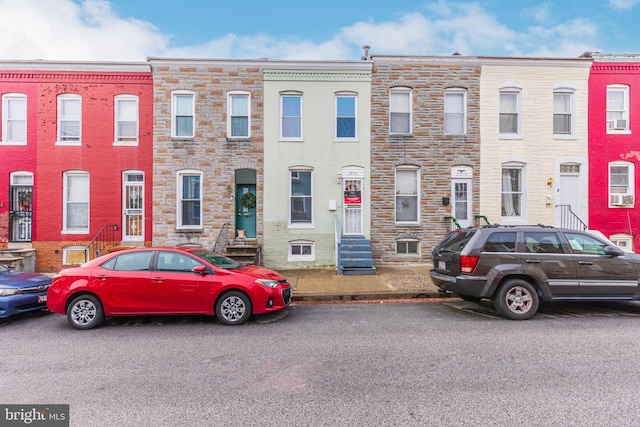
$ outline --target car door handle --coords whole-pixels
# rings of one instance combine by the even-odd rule
[[[106,275],[99,275],[95,277],[96,279],[104,281],[105,280],[109,279],[110,276]]]
[[[589,261],[579,261],[579,263],[578,261],[579,265],[593,265],[593,263]]]
[[[150,280],[157,282],[162,282],[166,280],[166,278],[164,277],[154,277]]]
[[[528,259],[524,261],[527,263],[538,263],[542,262],[538,259]]]

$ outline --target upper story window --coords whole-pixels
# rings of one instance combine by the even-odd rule
[[[509,87],[511,88],[502,88],[499,95],[500,99],[499,110],[499,133],[501,137],[520,137],[522,132],[521,131],[521,90],[518,88]]]
[[[172,109],[171,132],[171,136],[177,138],[194,138],[195,117],[194,115],[195,107],[195,95],[193,92],[183,91],[174,91],[172,94]]]
[[[178,204],[177,209],[177,228],[202,228],[202,172],[193,170],[186,170],[177,172],[177,200]]]
[[[115,144],[120,145],[137,145],[138,141],[139,107],[138,97],[134,95],[119,95],[115,97]]]
[[[629,125],[629,86],[623,85],[609,85],[607,88],[607,98],[606,105],[607,111],[606,115],[607,133],[628,133],[630,128]]]
[[[58,96],[58,127],[57,144],[80,145],[81,137],[81,125],[82,115],[81,96],[77,95],[66,94]]]
[[[89,173],[82,171],[69,171],[63,173],[63,232],[70,233],[85,234],[89,232],[89,188]]]
[[[312,170],[309,168],[290,169],[290,226],[309,226],[313,224],[313,215]]]
[[[525,169],[524,165],[518,164],[505,164],[502,168],[501,201],[501,215],[503,219],[508,218],[524,218],[524,213],[525,190],[524,185],[525,181],[524,177]]]
[[[10,93],[2,95],[2,143],[10,145],[26,145],[27,141],[27,99],[26,95],[17,93]]]
[[[283,140],[302,140],[302,93],[282,93],[280,98],[281,120],[280,138]]]
[[[357,99],[355,94],[342,93],[344,94],[337,93],[336,96],[336,129],[335,133],[336,139],[347,139],[352,140],[356,139],[356,121]]]
[[[412,91],[408,88],[392,88],[390,92],[389,106],[390,120],[389,118],[390,134],[412,134]]]
[[[227,134],[229,138],[250,138],[250,97],[249,93],[243,92],[232,92],[228,94],[228,123]]]
[[[609,207],[629,207],[634,206],[634,163],[623,161],[617,161],[609,163]]]
[[[444,130],[445,134],[455,135],[456,134],[466,134],[467,92],[463,89],[454,88],[450,89],[446,89],[444,95]]]
[[[553,97],[553,133],[555,138],[562,138],[575,137],[575,94],[573,90],[569,89],[560,88],[554,90]]]
[[[417,223],[419,219],[419,171],[417,167],[408,166],[406,167],[397,167],[395,174],[395,192],[396,196],[395,203],[395,219],[397,223]]]

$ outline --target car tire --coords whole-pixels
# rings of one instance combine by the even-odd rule
[[[248,321],[252,314],[252,305],[251,301],[247,295],[238,291],[231,291],[224,294],[218,299],[215,312],[218,319],[222,324],[229,325],[240,325]]]
[[[457,294],[459,298],[460,298],[465,301],[472,302],[478,302],[482,300],[482,298],[480,297],[475,297],[466,295],[458,294]]]
[[[95,328],[103,323],[105,319],[103,307],[99,299],[92,295],[80,295],[73,299],[69,305],[67,311],[67,317],[68,321],[73,328],[83,330]]]
[[[520,279],[510,279],[501,284],[496,293],[493,300],[495,309],[509,319],[520,320],[525,320],[530,318],[537,312],[539,304],[539,297],[534,287],[527,281]]]

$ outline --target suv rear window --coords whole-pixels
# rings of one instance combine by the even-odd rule
[[[487,240],[483,249],[483,252],[515,252],[516,242],[516,232],[496,232],[489,235]]]
[[[442,241],[437,250],[445,252],[447,251],[452,252],[460,252],[475,233],[478,230],[474,229],[463,229],[452,232]]]

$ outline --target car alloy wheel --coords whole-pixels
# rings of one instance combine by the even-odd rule
[[[104,320],[104,314],[102,306],[99,300],[95,297],[91,295],[83,295],[74,299],[69,306],[67,313],[68,320],[72,327],[79,329],[91,329],[101,324]]]
[[[494,299],[494,308],[510,319],[521,320],[529,319],[536,313],[539,305],[539,298],[535,288],[525,280],[517,279],[506,280],[499,288]]]
[[[244,323],[248,320],[252,313],[252,307],[250,299],[243,293],[238,291],[232,291],[223,295],[218,301],[216,308],[216,315],[221,323],[228,325],[239,325]]]

